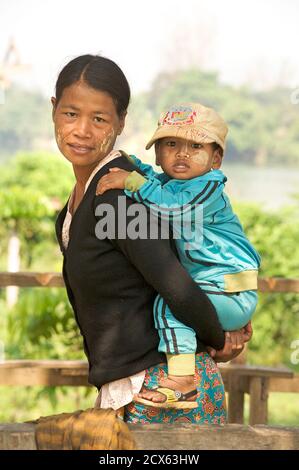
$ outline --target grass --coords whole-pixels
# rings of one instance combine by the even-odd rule
[[[1,386],[0,411],[0,422],[22,422],[30,420],[35,420],[41,416],[45,416],[78,410],[93,407],[97,394],[96,390],[92,388],[80,387],[23,387]],[[271,393],[269,397],[269,414],[268,425],[277,426],[299,426],[299,393]],[[249,397],[246,393],[245,398],[245,424],[248,424],[249,408]]]
[[[97,394],[96,389],[84,387],[28,387],[6,386],[1,386],[0,409],[0,423],[22,422],[37,419],[42,416],[47,416],[67,412],[71,412],[80,409],[85,409],[93,407]]]
[[[299,393],[271,393],[269,397],[269,420],[269,425],[299,426]]]
[[[268,426],[299,426],[299,393],[270,393],[268,401]],[[249,424],[249,395],[245,393],[244,420],[244,424]]]

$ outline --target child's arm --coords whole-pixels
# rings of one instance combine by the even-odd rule
[[[131,198],[144,204],[154,210],[160,210],[166,209],[174,211],[185,211],[196,205],[201,205],[205,208],[220,197],[223,192],[224,184],[220,181],[204,181],[199,178],[195,178],[186,182],[186,185],[180,185],[176,188],[173,186],[163,185],[163,181],[156,178],[145,179],[136,172],[132,172],[125,180],[125,193]]]
[[[144,163],[134,155],[131,155],[127,158],[139,169],[145,174],[146,178],[142,176],[137,171],[129,172],[116,167],[109,169],[109,174],[103,176],[99,181],[96,190],[96,195],[102,194],[106,191],[110,189],[123,189],[127,188],[128,190],[135,191],[147,181],[147,178],[157,178],[163,180],[165,179],[165,175],[163,173],[159,173],[155,172],[151,165]],[[125,185],[126,180],[130,175],[130,177]]]
[[[96,190],[96,195],[100,195],[104,193],[110,189],[125,189],[125,182],[127,178],[131,173],[125,170],[115,167],[109,169],[109,173],[103,176],[98,182]],[[139,175],[145,182],[147,180],[141,175]],[[139,173],[135,172],[131,172],[134,173]]]
[[[149,178],[153,177],[154,178],[160,178],[158,177],[162,174],[161,173],[155,172],[152,166],[141,161],[140,159],[133,155],[129,155],[129,160]]]
[[[148,179],[141,175],[136,171],[130,172],[116,168],[111,168],[108,174],[103,176],[98,183],[96,194],[101,194],[110,189],[124,189],[127,196],[136,201],[144,204],[149,207],[154,211],[164,212],[170,209],[172,211],[182,211],[189,210],[196,205],[201,205],[205,208],[220,198],[223,192],[224,184],[220,181],[203,181],[198,178],[189,181],[188,186],[182,189],[178,186],[178,191],[176,192],[163,185],[163,180],[152,177]]]

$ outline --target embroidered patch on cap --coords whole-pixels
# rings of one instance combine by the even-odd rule
[[[194,119],[196,116],[196,111],[194,111],[191,107],[183,106],[177,106],[170,108],[160,123],[160,125],[190,125],[194,123]]]

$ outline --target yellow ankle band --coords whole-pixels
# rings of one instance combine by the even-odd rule
[[[171,354],[167,354],[168,370],[168,374],[173,375],[181,376],[190,375],[195,375],[195,354],[181,354],[175,355]]]

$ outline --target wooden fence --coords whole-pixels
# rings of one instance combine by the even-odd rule
[[[220,365],[220,369],[229,398],[228,403],[228,412],[229,422],[242,424],[244,420],[244,394],[248,392],[250,399],[249,424],[267,424],[268,398],[270,392],[286,392],[299,393],[299,375],[294,375],[288,368],[275,368],[251,366],[244,364],[230,363]],[[87,363],[83,361],[38,361],[17,360],[0,362],[0,385],[36,385],[53,386],[64,385],[77,386],[81,385],[88,386],[87,377]],[[6,273],[0,273],[0,288],[9,286],[28,287],[63,287],[64,283],[61,275],[57,273]],[[299,293],[299,280],[295,279],[269,278],[261,278],[259,282],[259,291],[270,293]]]
[[[257,425],[253,426],[245,426],[237,424],[228,424],[224,426],[216,425],[200,425],[180,423],[176,424],[128,424],[129,428],[135,440],[138,450],[161,450],[165,451],[172,450],[248,450],[299,450],[299,428]],[[36,427],[34,423],[18,423],[14,424],[0,424],[0,450],[37,450],[35,435]],[[159,463],[159,458],[154,461]]]

